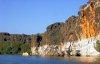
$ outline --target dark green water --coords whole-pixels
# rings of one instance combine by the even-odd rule
[[[0,64],[100,64],[100,58],[86,57],[68,57],[64,58],[58,57],[47,57],[33,56],[28,56],[24,57],[26,56],[16,55],[0,55]]]

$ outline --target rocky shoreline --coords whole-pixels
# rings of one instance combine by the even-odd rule
[[[62,45],[45,45],[38,47],[39,48],[33,47],[31,48],[32,54],[33,55],[47,56],[96,56],[100,55],[100,53],[99,52],[95,50],[94,46],[95,46],[97,40],[100,39],[100,34],[99,36],[93,37],[79,41],[71,42],[67,42]]]

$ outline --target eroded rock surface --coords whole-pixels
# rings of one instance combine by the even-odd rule
[[[98,55],[99,53],[94,49],[94,45],[95,45],[97,39],[99,39],[98,35],[99,37],[100,35],[99,36],[100,32],[100,0],[88,0],[90,1],[86,4],[80,7],[80,9],[78,13],[78,16],[75,16],[73,15],[66,20],[65,23],[56,23],[51,25],[47,27],[47,31],[43,34],[42,38],[43,38],[41,41],[42,45],[39,46],[38,50],[38,54],[43,55],[64,55],[62,54],[67,55],[67,54],[72,55],[79,55],[77,54],[84,55]],[[57,44],[58,48],[55,48]]]

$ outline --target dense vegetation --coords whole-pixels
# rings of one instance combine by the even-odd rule
[[[31,51],[30,47],[32,46],[28,43],[24,43],[26,44],[19,42],[14,43],[6,42],[0,42],[0,54],[23,54],[21,53],[26,52],[30,53]]]
[[[20,34],[10,34],[6,32],[1,32],[0,35],[0,54],[23,54],[21,53],[26,52],[30,53],[31,49],[30,50],[31,44],[31,36],[30,35]]]
[[[20,34],[10,34],[6,32],[1,32],[0,35],[0,54],[23,54],[21,53],[26,52],[30,53],[31,51],[31,46],[34,46],[30,44],[33,44],[37,47],[39,47],[40,43],[42,39],[42,38],[41,34],[32,35]]]

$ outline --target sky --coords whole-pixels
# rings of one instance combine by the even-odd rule
[[[77,14],[81,5],[86,4],[88,0],[0,0],[0,32],[7,32],[11,34],[27,34],[32,35],[30,34],[44,33],[46,31],[46,27],[51,24],[58,22],[65,22],[65,20],[67,20],[70,16],[75,15],[77,16]]]

